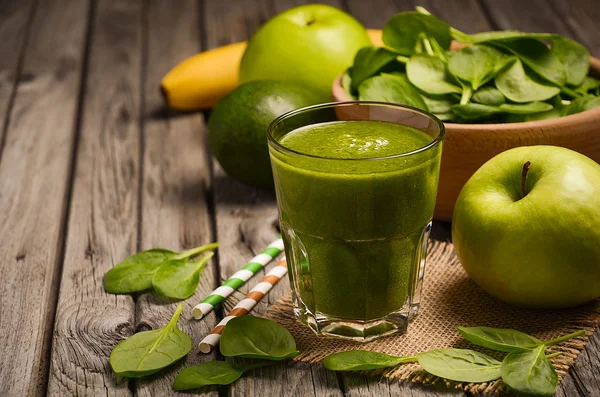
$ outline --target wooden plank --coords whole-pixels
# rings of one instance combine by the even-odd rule
[[[0,155],[1,157],[2,144],[6,126],[10,112],[10,108],[17,85],[17,78],[19,75],[19,67],[25,52],[28,34],[31,27],[31,20],[34,14],[35,8],[35,2],[31,0],[17,2],[13,1],[4,1],[0,2]],[[28,75],[21,78],[27,79]]]
[[[277,217],[274,192],[247,187],[227,176],[215,161],[214,182],[217,230],[217,236],[221,244],[219,257],[221,273],[220,278],[224,280],[238,270],[256,253],[278,236],[278,231],[275,226]],[[301,364],[283,363],[273,367],[258,369],[246,375],[229,388],[230,396],[241,396],[324,395],[341,394],[335,375],[326,371],[323,367]],[[256,1],[252,4],[243,0],[222,2],[204,2],[204,22],[207,48],[247,39],[255,30],[271,16],[286,9],[310,1]],[[253,311],[254,316],[264,314],[268,304],[272,304],[281,296],[289,293],[289,283],[286,279],[281,281]],[[225,303],[225,310],[232,308],[265,273],[261,272]],[[338,1],[328,1],[331,5],[341,6]]]
[[[544,32],[557,33],[569,37],[573,35],[561,16],[556,14],[553,8],[549,6],[549,2],[542,0],[529,0],[526,7],[521,0],[505,0],[498,2],[491,0],[482,0],[482,5],[490,19],[492,25],[496,30],[515,29],[530,32]]]
[[[172,67],[183,59],[200,51],[199,15],[198,2],[194,0],[180,0],[174,1],[152,0],[147,3],[145,23],[148,53],[144,63],[147,67],[144,86],[144,111],[143,132],[144,142],[142,196],[141,249],[164,247],[179,251],[214,241],[211,229],[211,221],[207,200],[210,193],[210,159],[206,151],[203,118],[200,113],[182,114],[168,113],[158,89],[159,81]],[[191,309],[216,287],[218,270],[214,260],[203,272],[200,285],[194,296],[184,301],[185,309],[179,321],[180,328],[194,339],[192,352],[172,369],[147,379],[141,379],[136,382],[136,396],[164,396],[174,394],[172,387],[174,378],[183,367],[214,359],[215,355],[198,354],[197,345],[216,323],[215,312],[199,322],[191,317]],[[161,327],[168,322],[179,302],[163,298],[153,293],[146,293],[138,299],[136,307],[136,330]],[[202,395],[218,396],[216,391]]]
[[[69,176],[71,169],[78,95],[81,77],[88,4],[82,1],[66,1],[61,4],[54,2],[41,2],[31,25],[30,40],[24,55],[21,74],[29,79],[18,84],[6,132],[6,141],[0,165],[0,240],[0,276],[3,281],[0,287],[0,352],[6,361],[0,368],[0,396],[44,395],[47,374],[51,332],[56,304],[58,274],[65,224],[63,220],[66,208]],[[10,15],[5,15],[10,26],[1,25],[3,34],[14,33],[16,41],[23,40],[19,25],[26,16],[19,16],[20,11],[4,4]],[[14,73],[6,56],[18,57],[19,49],[10,55],[6,53],[15,43],[9,43],[0,53],[0,63],[7,67],[2,72]],[[0,110],[3,118],[6,110],[5,98],[1,98],[3,106]],[[6,83],[11,78],[5,73],[2,82]],[[0,88],[1,96],[8,93],[5,88]]]
[[[600,40],[597,39],[600,37],[600,29],[598,22],[600,16],[600,12],[597,1],[593,0],[551,0],[550,4],[555,14],[559,18],[567,25],[572,33],[572,36],[586,46],[591,52],[593,56],[600,57]]]
[[[140,132],[139,127],[141,59],[141,1],[114,0],[98,2],[94,14],[86,86],[83,101],[81,130],[74,177],[66,246],[52,349],[52,363],[48,389],[49,395],[131,395],[127,379],[114,375],[107,360],[114,345],[134,333],[134,301],[129,295],[115,296],[104,292],[102,282],[104,274],[116,263],[137,251]]]
[[[422,6],[432,13],[445,21],[454,27],[467,33],[474,33],[480,31],[490,30],[490,26],[477,0],[458,0],[450,2],[441,2],[433,0],[414,0],[398,2],[391,0],[371,0],[367,2],[360,0],[346,0],[348,11],[367,27],[381,29],[390,18],[398,12],[414,10],[415,6]]]

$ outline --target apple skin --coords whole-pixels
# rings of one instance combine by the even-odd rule
[[[335,78],[353,63],[354,56],[359,49],[372,44],[364,27],[352,16],[336,8],[320,4],[309,4],[290,9],[275,16],[259,28],[250,39],[246,50],[241,61],[239,77],[241,83],[256,80],[276,79],[281,80],[298,80],[317,92],[323,102],[329,102],[331,98],[331,87]]]
[[[454,209],[452,228],[453,243],[463,267],[474,282],[495,298],[514,305],[531,308],[562,308],[576,306],[600,297],[600,164],[572,150],[551,146],[532,146],[512,149],[497,155],[482,166],[463,187]],[[528,161],[532,162],[527,177],[526,197],[521,198],[521,177],[523,165]]]

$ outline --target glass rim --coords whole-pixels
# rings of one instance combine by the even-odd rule
[[[444,123],[433,114],[418,108],[411,106],[393,103],[376,101],[357,101],[329,102],[308,106],[289,111],[279,116],[269,123],[266,134],[267,136],[268,144],[280,151],[290,153],[295,155],[324,160],[345,161],[367,161],[392,159],[410,156],[425,152],[441,143],[445,135],[445,128]],[[411,151],[387,156],[360,158],[337,158],[313,155],[296,151],[282,145],[273,137],[273,133],[278,125],[284,120],[294,115],[324,108],[328,108],[348,106],[353,106],[355,105],[362,105],[394,108],[408,110],[422,115],[433,121],[438,127],[438,134],[431,142],[426,145]],[[377,120],[348,120],[351,121],[379,121]]]

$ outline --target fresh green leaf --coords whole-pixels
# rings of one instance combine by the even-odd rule
[[[469,83],[473,90],[476,90],[494,77],[506,64],[511,58],[492,47],[485,45],[473,45],[454,52],[450,53],[448,64],[448,70],[456,77],[465,82]]]
[[[459,326],[458,329],[460,333],[465,339],[474,344],[480,346],[503,352],[516,352],[526,350],[530,350],[536,347],[542,343],[540,340],[525,333],[516,330],[486,327],[463,327]]]
[[[520,60],[516,60],[512,65],[496,76],[494,81],[496,86],[504,96],[512,101],[521,103],[525,102],[542,101],[549,99],[559,94],[560,88],[543,83],[534,77],[526,74],[523,66]]]
[[[494,44],[516,55],[519,59],[539,76],[551,83],[559,87],[564,85],[567,80],[566,75],[565,66],[557,56],[543,43],[538,40],[530,38],[521,38],[514,40]]]
[[[553,107],[549,103],[534,101],[536,102],[532,102],[524,104],[512,104],[506,103],[499,106],[500,110],[506,113],[513,114],[534,114],[551,110]]]
[[[183,369],[177,376],[173,384],[173,388],[178,391],[198,388],[211,385],[228,385],[239,379],[243,373],[251,369],[265,366],[270,364],[265,362],[250,364],[235,364],[224,361],[209,361]]]
[[[552,109],[548,111],[526,115],[523,115],[523,120],[521,121],[536,121],[547,120],[556,118],[561,117],[561,111],[555,108]]]
[[[271,360],[281,360],[295,356],[299,353],[296,348],[296,344],[293,337],[288,330],[276,322],[262,318],[250,316],[242,316],[234,318],[228,322],[222,333],[220,343],[220,351],[224,356],[229,357],[261,358]]]
[[[190,351],[192,344],[191,338],[177,328],[177,322],[184,306],[179,304],[170,322],[164,327],[154,330],[137,333],[119,343],[112,351],[110,355],[110,364],[114,372],[125,377],[135,378],[150,375],[174,363],[186,355]]]
[[[578,113],[595,108],[600,106],[600,97],[592,95],[588,95],[576,98],[564,109],[563,114],[564,116]]]
[[[186,299],[193,295],[198,285],[201,272],[202,272],[208,261],[214,254],[210,252],[197,261],[188,261],[187,259],[177,260],[173,260],[163,263],[155,273],[152,280],[152,284],[155,291],[161,295],[171,298],[178,299]]]
[[[398,54],[384,47],[372,46],[368,46],[360,49],[355,56],[351,74],[351,86],[352,92],[356,91],[362,82],[366,79],[375,75],[383,69],[387,65],[395,61]]]
[[[470,36],[469,35],[458,30],[452,27],[450,27],[450,31],[452,36],[453,37],[458,41],[464,42],[468,42]],[[415,9],[418,12],[422,14],[432,16],[432,14],[422,6],[416,6]]]
[[[432,47],[433,53],[445,62],[449,61],[448,60],[448,52],[432,37],[427,39]]]
[[[402,55],[408,56],[412,54],[415,47],[419,41],[419,34],[423,33],[428,37],[433,37],[443,49],[448,49],[451,41],[450,28],[448,24],[430,15],[425,15],[418,12],[402,12],[393,16],[383,27],[382,39],[385,45],[396,51]]]
[[[575,90],[578,93],[584,95],[588,94],[590,90],[591,91],[594,90],[600,87],[600,80],[598,80],[592,77],[588,76],[586,76],[580,86],[576,87]]]
[[[157,269],[165,262],[176,256],[176,253],[165,249],[152,249],[132,255],[116,265],[107,272],[104,277],[104,287],[107,292],[115,294],[126,294],[146,290],[152,287],[152,278]]]
[[[481,88],[474,93],[471,98],[472,101],[480,104],[492,106],[497,106],[507,102],[504,96],[497,88],[489,86]]]
[[[421,93],[422,98],[427,106],[427,107],[431,113],[438,114],[451,113],[451,109],[453,105],[459,103],[452,95],[434,96],[426,94]]]
[[[558,36],[552,39],[552,53],[561,61],[565,68],[566,76],[566,83],[574,87],[579,86],[583,82],[589,71],[590,52],[582,45],[572,40],[561,36]]]
[[[349,67],[344,73],[341,80],[342,87],[350,97],[354,100],[358,99],[357,98],[354,91],[352,91],[351,86],[351,79],[352,67]]]
[[[474,120],[486,118],[496,114],[502,113],[499,107],[486,105],[475,103],[468,103],[470,104],[458,105],[454,105],[452,108],[452,112],[461,119],[466,120]]]
[[[449,77],[446,65],[442,60],[436,57],[422,54],[424,55],[415,55],[411,57],[406,67],[407,76],[409,81],[417,88],[429,94],[435,95],[439,95],[455,93],[460,94],[463,89],[449,82]]]
[[[459,117],[466,120],[471,120],[485,118],[497,114],[505,113],[510,114],[520,114],[522,115],[538,113],[548,111],[552,109],[552,105],[542,102],[531,102],[524,104],[502,104],[498,106],[494,106],[484,105],[476,103],[472,103],[464,105],[454,105],[452,108],[453,113]]]
[[[360,350],[353,350],[332,354],[326,357],[324,361],[325,368],[334,371],[346,371],[369,370],[391,367],[404,363],[416,361],[416,357],[399,357],[375,352]]]
[[[551,40],[558,36],[557,34],[545,33],[526,33],[515,30],[506,30],[502,31],[494,31],[482,32],[474,34],[461,36],[453,36],[458,41],[466,43],[481,43],[493,41],[500,42],[510,42],[518,39],[525,38],[541,40]]]
[[[546,346],[543,344],[532,350],[520,352],[514,352],[507,355],[504,359],[501,366],[501,371],[502,379],[510,389],[518,393],[523,394],[541,396],[549,396],[553,395],[558,383],[558,378],[554,368],[544,353]]]
[[[129,257],[116,265],[105,274],[104,279],[104,287],[107,292],[115,294],[126,294],[146,290],[152,287],[152,279],[155,273],[161,265],[167,261],[175,259],[185,259],[218,247],[218,243],[212,243],[178,253],[164,249],[153,249],[137,253]]]
[[[455,115],[451,112],[447,113],[434,113],[435,116],[442,121],[451,121],[455,119]]]
[[[359,100],[366,100],[387,102],[413,106],[425,110],[429,110],[418,91],[403,77],[389,74],[380,74],[382,75],[372,77],[364,81],[359,88]]]
[[[419,353],[417,357],[419,364],[428,372],[432,374],[443,378],[460,382],[468,382],[475,383],[486,382],[498,379],[501,375],[500,371],[501,363],[493,358],[481,353],[472,350],[451,348],[445,348]]]

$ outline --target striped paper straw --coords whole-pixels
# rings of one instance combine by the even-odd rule
[[[195,319],[201,319],[211,311],[216,305],[220,303],[226,298],[235,290],[241,286],[259,270],[261,269],[275,257],[280,254],[284,248],[283,244],[283,240],[280,238],[270,244],[259,254],[253,258],[240,270],[234,274],[226,281],[222,285],[216,289],[200,303],[193,308],[192,314]]]
[[[253,287],[243,300],[238,303],[229,313],[200,343],[199,348],[202,353],[210,353],[214,347],[218,344],[223,330],[228,322],[233,318],[245,315],[257,304],[259,300],[263,298],[281,278],[287,274],[287,263],[284,257],[275,267],[273,267],[261,281]]]

